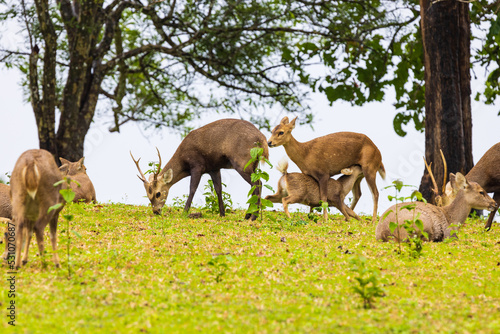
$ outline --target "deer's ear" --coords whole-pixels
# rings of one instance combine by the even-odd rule
[[[168,169],[165,173],[163,173],[162,177],[162,181],[166,184],[171,182],[173,178],[173,173],[172,169]]]
[[[61,163],[61,165],[63,165],[68,164],[68,166],[71,162],[68,160],[61,157],[59,159]]]
[[[78,168],[81,169],[83,168],[84,160],[86,158],[82,157],[78,162]]]
[[[292,129],[296,128],[295,127],[295,123],[298,117],[298,116],[294,118],[290,123]]]
[[[280,124],[281,124],[285,125],[289,123],[289,120],[287,116],[286,116],[281,120]]]
[[[469,185],[468,181],[467,180],[464,175],[459,172],[457,172],[456,175],[456,183],[459,188],[460,189],[464,189],[468,187]]]

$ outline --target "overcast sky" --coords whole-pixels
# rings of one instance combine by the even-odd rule
[[[346,103],[340,103],[330,106],[321,94],[312,95],[313,110],[316,115],[314,129],[307,125],[297,126],[292,133],[298,141],[305,141],[334,132],[351,131],[363,133],[370,137],[380,150],[387,173],[386,181],[377,176],[377,185],[380,191],[379,215],[390,205],[386,195],[393,194],[388,190],[381,190],[396,179],[402,179],[405,184],[418,186],[424,167],[422,159],[424,152],[424,135],[409,127],[407,136],[403,138],[396,135],[392,126],[392,121],[396,111],[389,96],[385,103],[371,103],[361,107],[353,107]],[[89,175],[95,186],[98,202],[117,202],[148,205],[143,186],[136,176],[137,170],[129,155],[131,150],[136,158],[141,157],[142,170],[147,170],[147,161],[157,161],[155,146],[159,148],[164,164],[169,160],[180,142],[180,136],[167,127],[158,132],[144,131],[140,124],[127,124],[122,127],[121,133],[108,133],[110,118],[106,116],[97,116],[87,136],[85,146],[85,163]],[[0,70],[0,93],[0,119],[1,123],[0,134],[1,149],[0,174],[5,179],[4,173],[10,173],[19,155],[27,149],[38,148],[38,144],[35,120],[30,104],[24,103],[19,82],[20,78],[16,70]],[[499,108],[473,101],[473,154],[475,162],[494,144],[500,141],[500,118],[497,114]],[[246,207],[246,196],[250,187],[234,170],[223,170],[223,181],[227,186],[226,190],[238,207]],[[372,196],[364,180],[362,186],[363,195],[355,211],[359,213],[372,213]],[[172,203],[172,199],[188,193],[189,177],[176,184],[171,188],[167,204]],[[274,165],[286,154],[283,147],[270,148],[270,160]],[[209,175],[205,175],[202,179],[194,200],[194,205],[204,204],[202,193]],[[271,176],[269,183],[275,190],[280,174],[277,170],[270,170],[266,167]],[[268,115],[276,125],[284,115]],[[216,119],[208,116],[201,123],[206,124]],[[292,162],[289,168],[290,172],[299,171]],[[472,96],[476,93],[479,83],[474,82]],[[290,208],[293,211],[304,206],[295,205]],[[264,131],[267,139],[271,133]],[[266,189],[264,194],[271,193]]]

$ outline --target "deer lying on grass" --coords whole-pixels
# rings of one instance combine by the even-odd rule
[[[79,161],[75,162],[71,162],[63,158],[59,158],[62,164],[59,168],[63,174],[71,177],[71,180],[78,182],[71,182],[71,188],[75,193],[75,197],[72,201],[76,203],[81,202],[89,203],[92,202],[96,202],[96,196],[95,189],[89,177],[86,172],[86,168],[84,164],[83,165],[84,159],[83,156]]]
[[[373,142],[366,135],[350,132],[339,132],[320,137],[307,142],[298,142],[290,133],[294,129],[297,116],[290,123],[288,117],[284,117],[279,124],[273,130],[268,142],[269,147],[284,146],[287,154],[303,173],[312,177],[319,183],[320,200],[327,202],[328,184],[330,177],[340,173],[342,169],[355,165],[359,165],[372,193],[374,205],[372,222],[376,219],[379,194],[376,185],[376,173],[379,172],[382,178],[385,178],[385,171],[380,152]],[[351,205],[352,210],[355,206],[361,193],[359,188],[360,179],[354,184],[355,196]],[[327,220],[327,211],[324,209],[324,219]]]
[[[24,251],[22,261],[23,265],[27,263],[30,242],[33,232],[35,232],[40,256],[43,261],[44,247],[44,229],[50,223],[50,235],[53,251],[53,260],[57,268],[60,266],[59,258],[57,252],[57,224],[59,213],[63,207],[48,212],[50,207],[63,202],[59,191],[63,185],[53,186],[57,182],[62,180],[62,176],[51,154],[47,151],[39,149],[25,151],[18,159],[12,172],[11,181],[12,219],[15,225],[15,267],[19,268],[21,264],[21,252],[24,244]]]
[[[278,182],[278,188],[275,194],[266,196],[267,199],[274,203],[282,203],[286,214],[289,219],[290,215],[288,208],[288,204],[299,203],[310,206],[310,213],[314,207],[320,207],[319,185],[315,179],[307,175],[300,173],[287,173],[288,166],[288,162],[285,158],[277,164],[277,168],[283,175]],[[338,180],[332,179],[328,179],[328,206],[333,206],[340,210],[347,221],[352,217],[360,221],[359,216],[351,209],[343,203],[346,196],[351,190],[355,182],[363,176],[360,165],[340,170],[344,174]]]
[[[437,242],[450,237],[452,230],[458,231],[459,225],[465,221],[469,213],[472,208],[480,210],[495,210],[496,204],[480,185],[475,182],[468,182],[462,174],[458,173],[455,175],[450,173],[450,179],[451,185],[456,192],[456,197],[448,206],[440,207],[428,203],[418,202],[409,203],[411,202],[397,204],[398,212],[396,221],[396,204],[385,211],[376,228],[376,237],[378,240],[387,241],[392,238],[396,241],[405,241],[408,237],[407,231],[401,226],[405,220],[413,220],[420,213],[419,219],[423,222],[424,230],[428,235],[428,240],[421,234],[420,239]],[[390,222],[398,223],[398,227],[392,233],[389,227]],[[400,208],[409,204],[415,204],[415,211]]]
[[[497,204],[490,214],[487,222],[485,226],[485,230],[490,230],[496,213],[500,204],[500,143],[497,143],[490,148],[481,158],[477,163],[464,177],[469,181],[478,183],[488,194],[494,192],[493,199]],[[456,197],[456,193],[449,183],[448,183],[443,197],[451,201]]]
[[[222,185],[220,169],[225,168],[233,168],[252,186],[261,182],[251,182],[251,175],[257,165],[257,161],[245,169],[246,164],[250,159],[250,149],[260,144],[264,150],[263,155],[268,159],[268,148],[265,136],[251,123],[243,120],[233,119],[223,119],[208,124],[189,133],[181,143],[169,162],[161,170],[161,157],[158,151],[160,161],[157,170],[147,180],[139,166],[139,159],[135,160],[130,152],[140,174],[139,179],[143,182],[154,213],[160,214],[167,198],[170,187],[187,176],[191,176],[189,195],[184,208],[185,213],[189,211],[195,192],[199,184],[202,174],[208,173],[212,179],[218,199],[220,217],[226,215],[222,195]],[[254,220],[256,216],[248,214],[244,217]],[[257,194],[259,190],[258,188],[252,193]]]

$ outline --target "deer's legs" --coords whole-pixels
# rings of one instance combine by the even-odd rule
[[[23,243],[23,239],[25,231],[23,231],[27,228],[25,220],[19,220],[16,222],[15,235],[15,268],[18,269],[21,267],[21,254]]]
[[[30,225],[29,227],[25,228],[24,231],[24,237],[23,237],[25,241],[24,251],[22,260],[22,264],[24,265],[28,262],[29,248],[33,232],[33,230]]]
[[[44,234],[45,224],[43,224],[43,229],[41,224],[37,221],[37,224],[35,224],[34,229],[38,247],[40,259],[41,259],[42,263],[44,263]]]
[[[199,169],[192,169],[191,172],[190,186],[190,190],[188,198],[185,205],[184,210],[186,212],[188,212],[191,206],[194,195],[199,185],[201,179],[202,173],[203,172]]]
[[[223,201],[222,192],[222,186],[221,173],[219,169],[218,171],[210,172],[209,175],[210,175],[213,182],[214,188],[218,198],[219,210],[220,216],[225,216],[225,209]]]
[[[487,222],[485,226],[485,228],[488,232],[490,230],[493,222],[493,220],[497,212],[500,205],[500,194],[499,192],[495,192],[493,198],[493,199],[497,204],[496,208],[490,214]]]
[[[372,222],[376,221],[378,206],[378,202],[379,194],[378,190],[376,186],[376,170],[370,171],[372,170],[367,170],[363,169],[363,173],[365,176],[368,185],[372,194],[374,207],[373,209]]]
[[[60,266],[60,262],[57,251],[57,225],[59,213],[58,213],[54,215],[50,221],[50,240],[52,245],[53,255],[53,260],[56,267],[59,268]]]
[[[364,177],[359,177],[355,182],[352,189],[353,198],[350,207],[350,209],[353,210],[357,204],[362,194],[360,184],[363,178]]]
[[[330,178],[329,175],[324,175],[318,180],[320,193],[320,201],[322,201],[326,203],[328,203],[328,196],[327,198],[328,192],[328,182]],[[328,209],[326,206],[323,211],[323,217],[325,222],[329,221],[328,220]]]

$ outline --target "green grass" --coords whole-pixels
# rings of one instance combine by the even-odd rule
[[[291,220],[285,220],[282,212],[270,212],[277,221],[251,222],[243,220],[244,211],[236,211],[223,218],[203,211],[203,218],[191,219],[183,215],[180,209],[164,208],[163,216],[154,216],[149,207],[116,204],[112,205],[70,205],[63,210],[75,216],[71,227],[82,239],[71,233],[71,263],[73,274],[68,280],[66,249],[67,241],[66,222],[61,218],[59,224],[59,252],[62,268],[55,269],[51,260],[51,248],[46,237],[45,270],[36,252],[36,243],[32,241],[29,264],[19,270],[16,277],[16,328],[7,325],[7,282],[3,279],[1,306],[3,312],[0,333],[182,333],[198,332],[245,333],[309,332],[322,333],[500,333],[500,228],[496,224],[488,234],[481,231],[485,221],[471,221],[459,231],[459,240],[443,243],[425,243],[422,257],[415,260],[397,253],[397,244],[375,241],[375,227],[367,216],[366,222],[344,222],[340,216],[332,215],[329,224],[317,224],[307,219],[307,214],[295,213]],[[354,255],[367,257],[367,266],[380,272],[385,279],[385,297],[376,298],[373,309],[364,310],[362,300],[351,288],[357,283],[350,268],[350,260]],[[5,278],[9,269],[3,264]]]

